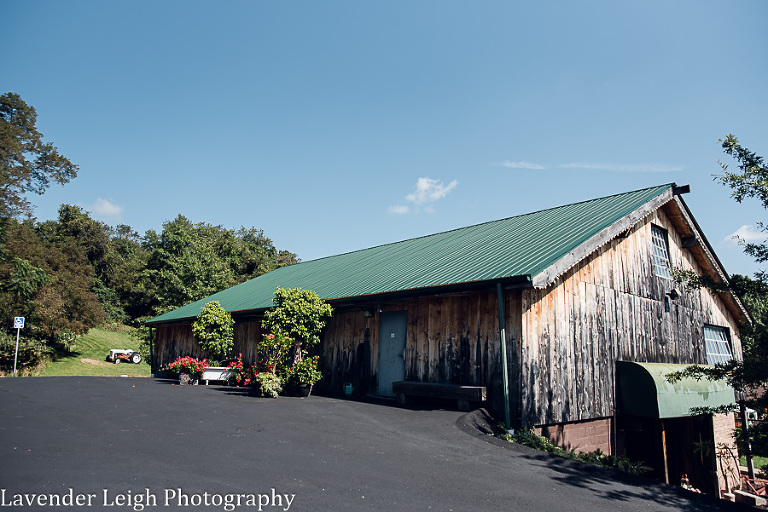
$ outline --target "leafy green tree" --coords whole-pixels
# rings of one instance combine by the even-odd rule
[[[218,301],[212,301],[207,303],[192,325],[193,336],[202,349],[213,358],[219,361],[229,358],[232,354],[234,343],[234,321],[229,313],[223,309]]]
[[[31,214],[32,207],[24,195],[30,192],[43,195],[52,182],[64,184],[76,177],[78,167],[58,153],[58,149],[50,143],[44,143],[42,134],[36,128],[37,114],[35,109],[23,101],[19,95],[10,92],[0,96],[0,218]]]
[[[289,289],[277,288],[273,298],[273,306],[265,312],[262,321],[262,328],[278,337],[288,337],[295,345],[294,362],[301,361],[302,349],[309,350],[320,342],[320,333],[332,315],[332,307],[321,299],[316,292],[299,288]]]
[[[765,163],[763,157],[740,145],[735,135],[730,134],[720,141],[724,152],[735,159],[738,164],[738,171],[732,172],[728,164],[719,161],[723,173],[716,176],[716,180],[733,190],[731,195],[739,204],[746,198],[754,198],[760,201],[764,209],[768,207],[768,167]],[[744,243],[744,251],[760,263],[768,262],[768,245],[764,243]],[[762,221],[757,223],[763,232],[768,232],[768,229]],[[757,276],[761,281],[766,281],[766,276],[764,272],[760,272]]]
[[[2,285],[0,285],[0,290],[9,293],[20,302],[29,301],[48,281],[48,277],[44,270],[33,265],[29,261],[16,257],[11,262],[12,267]]]
[[[110,266],[112,272],[106,285],[116,292],[121,308],[129,318],[135,320],[152,314],[150,303],[153,299],[145,286],[145,282],[140,278],[148,263],[151,251],[144,247],[142,238],[127,225],[118,225],[113,231],[111,239]]]
[[[145,246],[149,252],[149,258],[142,279],[143,286],[149,296],[153,297],[152,307],[155,312],[171,309],[202,298],[277,268],[279,254],[269,238],[265,237],[262,230],[241,228],[237,231],[202,223],[194,223],[180,214],[175,220],[165,223],[160,234],[148,230],[145,239]],[[296,260],[295,254],[285,252],[283,258],[287,261]]]
[[[747,405],[761,410],[768,407],[766,388],[768,381],[768,275],[764,270],[756,273],[754,279],[738,275],[733,276],[728,287],[739,296],[753,320],[752,324],[742,326],[740,330],[743,353],[743,361],[734,360],[713,366],[693,365],[682,371],[668,375],[667,380],[674,381],[687,377],[715,380],[726,379],[742,397],[740,404],[743,411]],[[720,141],[724,152],[736,161],[739,170],[733,171],[727,163],[719,162],[723,173],[715,175],[715,179],[731,189],[733,198],[740,203],[746,198],[758,199],[764,208],[768,208],[768,168],[761,157],[740,145],[736,137],[730,134]],[[739,437],[740,451],[755,441],[768,440],[768,426],[762,425],[749,431],[748,437],[743,430]],[[748,243],[741,241],[746,253],[762,264],[768,260],[768,245],[764,243]],[[723,285],[695,276],[686,275],[681,278],[694,286],[707,286],[714,289],[722,289]],[[704,408],[700,413],[723,412],[729,408],[715,410]],[[757,223],[763,231],[767,231],[764,223]],[[750,476],[755,476],[750,463]],[[768,450],[768,444],[764,443],[763,450]]]
[[[44,340],[52,340],[65,331],[84,333],[91,327],[99,325],[105,320],[104,312],[94,292],[95,276],[91,267],[76,244],[70,240],[49,241],[40,237],[31,222],[21,223],[12,219],[8,225],[7,245],[9,253],[16,257],[10,262],[0,262],[0,281],[11,284],[0,290],[0,310],[5,317],[27,316],[27,335]]]
[[[217,248],[221,246],[221,241],[214,236],[215,228],[204,224],[195,225],[185,217],[179,215],[175,220],[164,223],[162,233],[158,234],[153,231],[147,231],[146,243],[151,252],[144,275],[147,290],[154,293],[157,301],[153,305],[157,311],[167,308],[175,308],[205,297],[230,286],[234,281],[234,275],[223,260],[218,257]]]

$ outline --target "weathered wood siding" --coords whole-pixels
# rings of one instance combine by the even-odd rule
[[[353,382],[356,388],[371,394],[376,394],[376,385],[379,327],[379,312],[407,311],[407,326],[405,360],[405,380],[487,386],[495,407],[502,407],[501,394],[500,352],[497,298],[495,288],[476,292],[439,296],[427,296],[412,300],[373,305],[368,310],[373,312],[373,317],[366,317],[362,309],[354,311],[336,311],[325,332],[322,347],[322,359],[327,367],[323,386],[338,393],[345,382]],[[510,368],[514,376],[519,374],[521,308],[519,291],[505,291],[506,330]],[[513,397],[518,396],[518,379],[512,378]]]
[[[522,291],[522,382],[523,424],[542,425],[612,416],[614,406],[614,376],[616,360],[674,363],[706,363],[703,327],[707,324],[729,328],[735,357],[742,357],[737,322],[718,296],[706,288],[694,289],[653,275],[651,224],[667,229],[672,266],[703,273],[690,250],[682,247],[681,238],[663,209],[658,209],[640,222],[623,237],[617,237],[562,276],[546,289],[530,289]],[[681,292],[678,299],[669,301],[669,312],[665,307],[665,294],[674,288]]]
[[[201,352],[199,347],[193,338],[192,332],[191,323],[175,323],[171,324],[161,325],[156,328],[155,337],[153,359],[153,367],[158,370],[163,366],[173,361],[180,356],[188,356],[199,357]]]
[[[161,325],[156,328],[154,355],[154,368],[159,368],[173,361],[180,356],[191,356],[197,358],[201,358],[205,356],[193,337],[191,323],[176,323],[172,324]],[[260,320],[254,320],[238,321],[235,317],[234,334],[234,356],[243,353],[243,360],[252,363],[257,361],[258,355],[257,351],[258,341],[261,336]]]

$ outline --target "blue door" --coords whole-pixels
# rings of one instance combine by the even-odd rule
[[[378,395],[389,397],[395,396],[392,390],[392,382],[401,381],[405,379],[405,359],[407,316],[406,311],[398,311],[394,312],[380,312],[379,350],[378,365]]]

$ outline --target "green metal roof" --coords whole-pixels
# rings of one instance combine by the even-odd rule
[[[726,380],[711,381],[706,379],[698,380],[689,376],[674,383],[669,382],[665,376],[671,373],[683,370],[690,365],[617,361],[617,368],[620,411],[624,414],[656,418],[669,418],[689,416],[695,414],[690,410],[695,407],[717,407],[730,405],[735,402],[734,390]]]
[[[328,300],[419,290],[458,284],[534,276],[541,273],[605,229],[665,193],[671,193],[674,184],[667,184],[476,225],[283,267],[150,320],[148,325],[196,317],[208,301],[216,300],[228,311],[237,312],[269,308],[276,287],[310,289]]]

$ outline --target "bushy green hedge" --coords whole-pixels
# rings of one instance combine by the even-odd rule
[[[23,375],[39,367],[49,359],[52,349],[39,341],[20,337],[19,344],[17,370],[18,374]],[[16,337],[0,332],[0,374],[13,374],[16,343]]]

